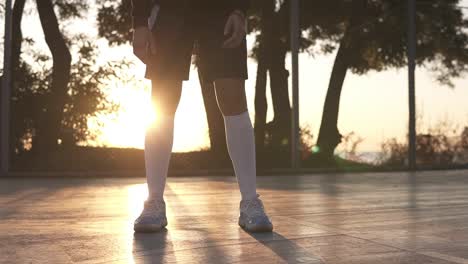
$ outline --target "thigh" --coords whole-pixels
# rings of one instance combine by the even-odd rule
[[[220,110],[226,116],[237,115],[247,111],[247,105],[245,89],[245,79],[218,79],[214,82],[215,86],[216,96]]]
[[[150,55],[150,59],[147,65],[146,73],[145,77],[149,79],[158,79],[187,80],[189,77],[189,73],[191,62],[191,58],[194,40],[194,36],[193,31],[188,28],[188,24],[184,13],[179,11],[175,8],[162,6],[160,13],[151,37],[152,45],[154,47],[153,51]]]
[[[224,29],[227,19],[227,15],[223,14],[220,14],[210,17],[210,20],[202,21],[199,36],[199,41],[200,45],[199,49],[200,59],[200,66],[206,74],[207,80],[212,81],[219,79],[241,79],[245,80],[248,76],[247,71],[247,51],[246,40],[244,39],[240,46],[233,48],[222,48],[223,42],[229,37],[224,35]]]

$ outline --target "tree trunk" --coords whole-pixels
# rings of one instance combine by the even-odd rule
[[[219,110],[217,103],[214,86],[213,82],[208,82],[204,81],[204,75],[200,67],[198,67],[198,73],[202,94],[208,123],[211,151],[217,155],[227,156],[228,155],[225,137],[225,132],[223,116]]]
[[[321,159],[325,161],[332,162],[333,160],[334,150],[341,141],[342,136],[339,132],[337,126],[340,99],[342,88],[346,75],[349,64],[348,63],[348,50],[345,37],[340,44],[335,60],[324,105],[322,119],[317,144],[319,151],[318,153]]]
[[[355,0],[352,4],[348,18],[348,24],[340,43],[333,67],[323,110],[322,119],[317,142],[318,154],[319,159],[326,164],[334,164],[334,152],[336,148],[341,142],[342,136],[339,132],[337,124],[338,122],[340,98],[346,74],[353,56],[360,56],[353,51],[354,40],[356,32],[351,32],[359,25],[363,23],[362,19],[363,10],[366,10],[367,0]]]
[[[265,143],[266,122],[267,112],[266,86],[267,80],[267,73],[270,63],[270,59],[268,55],[270,52],[268,51],[269,47],[268,43],[270,42],[273,30],[271,26],[273,22],[273,17],[275,4],[275,0],[263,0],[261,8],[261,24],[260,26],[261,32],[259,37],[258,60],[256,85],[255,90],[255,133],[257,152],[262,153]]]
[[[60,31],[58,22],[51,0],[37,0],[37,7],[46,42],[52,54],[53,66],[52,81],[49,94],[47,99],[46,108],[42,121],[39,125],[37,141],[40,150],[44,151],[56,149],[60,135],[61,125],[63,117],[63,111],[67,95],[68,84],[70,77],[71,59],[71,55],[64,39]]]
[[[21,24],[24,11],[25,0],[15,0],[12,13],[12,53],[11,58],[12,80],[12,88],[11,93],[14,98],[18,92],[18,88],[17,81],[19,77],[19,66],[21,50],[22,42],[22,35]],[[15,149],[19,149],[22,143],[19,139],[18,131],[17,127],[18,121],[14,116],[18,116],[17,109],[17,101],[12,101],[10,114],[12,117],[10,123],[10,152],[12,157],[16,156]]]
[[[270,63],[269,67],[270,87],[274,112],[274,119],[271,126],[272,140],[272,144],[277,146],[280,145],[289,145],[291,118],[291,110],[289,98],[288,81],[289,73],[285,66],[286,53],[288,48],[286,42],[281,39],[281,32],[278,30],[272,30],[273,34],[271,39],[269,51]],[[274,28],[280,28],[279,14],[275,14],[274,19],[274,23],[270,25]]]
[[[264,61],[263,56],[259,56],[257,68],[256,84],[255,89],[255,134],[256,146],[259,153],[263,150],[265,141],[265,134],[267,111],[266,86],[267,72],[266,66]]]
[[[21,23],[25,4],[25,0],[16,0],[13,7],[13,11],[12,36],[12,57],[11,59],[13,72],[16,71],[19,65],[19,61],[21,52],[22,38]]]

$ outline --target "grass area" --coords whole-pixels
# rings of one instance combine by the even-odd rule
[[[144,170],[144,151],[140,149],[128,148],[111,148],[75,146],[64,148],[48,153],[23,152],[12,159],[12,171],[108,171],[131,170]],[[403,170],[407,168],[407,144],[394,139],[389,139],[382,144],[381,157],[375,164],[366,163],[359,155],[355,149],[362,140],[352,135],[345,137],[342,155],[336,156],[330,160],[325,160],[318,155],[311,151],[303,152],[301,158],[301,168],[306,169],[325,170],[353,172]],[[464,128],[461,133],[455,130],[450,135],[446,126],[437,126],[436,128],[417,135],[417,162],[421,168],[434,169],[466,168],[468,161],[468,128]],[[170,171],[188,171],[233,169],[227,151],[221,153],[208,150],[201,150],[184,153],[173,153],[170,165]],[[288,146],[278,146],[274,147],[270,146],[263,149],[257,149],[257,167],[259,171],[266,171],[274,169],[290,169],[290,152]],[[302,143],[302,150],[313,150],[313,145],[308,144]]]
[[[93,170],[97,171],[120,170],[144,170],[144,151],[140,149],[126,148],[73,147],[75,148],[60,149],[47,154],[41,153],[42,154],[26,153],[13,159],[12,166],[12,171],[82,171]],[[203,170],[232,169],[231,161],[227,153],[214,153],[208,150],[197,151],[184,153],[173,153],[171,159],[170,170]],[[257,166],[260,170],[267,169],[281,169],[290,167],[290,160],[289,151],[285,149],[281,150],[267,150],[257,152]],[[332,168],[349,171],[356,170],[360,171],[372,169],[376,166],[335,157],[335,161],[331,163],[324,163],[317,159],[312,155],[301,162],[303,168]]]

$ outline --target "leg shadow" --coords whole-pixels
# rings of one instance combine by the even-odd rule
[[[133,259],[135,264],[158,263],[162,263],[170,261],[173,250],[172,244],[168,238],[168,229],[164,229],[159,232],[155,233],[134,233],[133,245],[132,252]]]
[[[268,248],[280,258],[287,263],[305,263],[312,264],[325,263],[320,257],[315,255],[309,250],[299,245],[292,240],[285,237],[278,233],[274,231],[270,233],[246,233],[248,234],[266,247]]]

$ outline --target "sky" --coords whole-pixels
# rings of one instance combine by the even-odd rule
[[[371,72],[362,76],[347,74],[342,93],[338,128],[344,134],[354,132],[364,140],[357,149],[362,152],[374,152],[380,150],[380,145],[384,140],[395,137],[405,141],[408,119],[407,72],[406,68],[377,73]],[[143,85],[130,87],[118,82],[107,88],[109,97],[122,105],[122,110],[110,116],[99,117],[106,125],[96,129],[94,120],[89,121],[90,126],[98,136],[98,141],[86,143],[90,145],[143,148],[144,132],[145,126],[148,122],[148,114],[151,110],[150,101],[150,85],[148,81],[143,81]],[[416,93],[417,111],[423,121],[418,123],[418,131],[423,131],[443,120],[461,128],[468,125],[468,75],[454,81],[454,88],[443,86],[435,82],[432,74],[422,68],[418,68],[416,74]],[[300,54],[300,126],[309,126],[316,139],[321,119],[322,109],[335,54],[311,57],[307,54]],[[209,147],[207,122],[196,72],[192,71],[190,81],[184,83],[183,93],[176,116],[175,138],[173,151],[189,151]],[[105,40],[101,39],[96,42],[101,48],[99,61],[129,59],[135,62],[135,66],[129,74],[137,80],[143,80],[144,66],[132,54],[130,46],[108,48]],[[47,51],[37,15],[32,12],[24,19],[22,27],[24,36],[34,38],[38,47]],[[93,18],[79,21],[70,21],[66,28],[75,33],[83,32],[91,36],[97,36],[97,27]],[[249,79],[246,86],[248,105],[252,121],[254,118],[254,92],[256,65],[253,60],[249,60]],[[29,0],[27,8],[30,12],[36,6]],[[268,120],[274,118],[271,106],[268,111]],[[248,41],[250,48],[254,38],[249,36]],[[463,0],[461,4],[468,7],[468,0]],[[94,11],[90,11],[89,17],[95,17]],[[290,59],[288,55],[287,66],[290,70]],[[268,102],[270,107],[272,98],[268,95]]]

